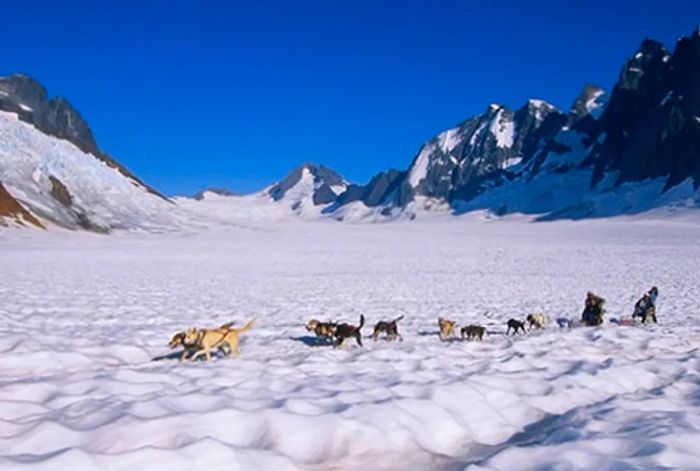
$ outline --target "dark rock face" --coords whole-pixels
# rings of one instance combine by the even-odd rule
[[[314,205],[318,205],[327,204],[333,202],[337,196],[330,187],[335,186],[345,185],[344,179],[336,172],[330,168],[309,163],[307,163],[291,171],[283,180],[276,184],[268,190],[268,194],[276,201],[281,200],[289,190],[296,186],[302,179],[307,171],[312,177],[314,186],[313,201]]]
[[[0,78],[0,110],[16,112],[21,119],[35,126],[44,133],[69,141],[85,152],[95,155],[100,152],[90,129],[80,114],[64,99],[60,97],[48,99],[46,89],[35,80],[25,75],[15,75]]]
[[[542,170],[543,165],[546,161],[550,164],[544,171],[565,172],[572,168],[591,164],[586,162],[588,158],[588,149],[592,148],[599,136],[601,131],[600,117],[604,111],[607,100],[607,96],[601,88],[588,83],[574,102],[564,123],[559,127],[554,135],[541,141],[545,144],[536,151],[534,157],[529,161],[530,165],[525,170],[525,176],[530,180]]]
[[[693,178],[695,187],[700,185],[700,99],[700,33],[696,31],[692,36],[680,38],[672,56],[660,43],[648,39],[643,42],[636,54],[625,63],[602,119],[602,128],[605,138],[592,152],[591,159],[595,164],[594,186],[609,172],[618,172],[616,184],[653,178],[666,177],[666,190],[689,178]]]
[[[0,110],[16,113],[21,120],[33,125],[42,132],[70,142],[83,151],[91,154],[157,196],[167,199],[157,191],[144,183],[122,165],[106,153],[102,152],[98,147],[91,130],[78,111],[73,108],[68,101],[61,97],[57,97],[49,99],[45,88],[37,81],[27,75],[14,75],[7,77],[0,77]]]
[[[70,194],[68,190],[62,182],[58,179],[53,176],[48,176],[52,186],[51,195],[65,207],[72,207],[72,199]]]
[[[389,202],[398,189],[405,178],[407,172],[392,169],[381,173],[372,178],[370,182],[364,186],[356,185],[349,185],[345,192],[338,196],[337,201],[339,205],[347,204],[356,201],[362,201],[367,207],[375,207]]]
[[[329,204],[335,201],[337,197],[336,193],[335,193],[327,183],[323,183],[314,193],[312,197],[313,204],[316,206]]]
[[[35,110],[39,110],[47,104],[48,100],[47,94],[45,89],[40,83],[28,76],[19,74],[0,78],[0,102],[6,111],[21,112],[24,114],[30,114]],[[13,107],[12,110],[5,109],[5,107]]]
[[[215,187],[211,187],[204,190],[202,190],[194,194],[193,197],[196,200],[203,200],[205,193],[213,193],[222,196],[240,196],[240,194],[225,188]]]
[[[655,160],[655,142],[658,136],[654,129],[656,125],[652,122],[658,119],[656,109],[664,98],[666,75],[666,64],[669,54],[662,45],[651,40],[645,40],[636,54],[626,62],[624,66],[602,119],[602,132],[606,132],[606,139],[593,150],[592,159],[595,163],[594,184],[608,172],[621,170],[618,182],[642,179],[655,172],[650,172],[651,161]]]

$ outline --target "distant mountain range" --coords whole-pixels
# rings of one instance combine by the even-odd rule
[[[441,133],[424,144],[407,170],[381,173],[363,187],[351,187],[338,200],[339,207],[358,200],[368,207],[381,207],[384,214],[416,210],[439,203],[447,204],[455,213],[485,208],[499,214],[518,212],[538,214],[545,218],[602,216],[642,211],[661,205],[676,204],[697,206],[700,181],[700,32],[696,31],[690,37],[681,37],[672,55],[660,43],[646,38],[635,54],[624,63],[618,82],[610,95],[594,85],[586,85],[567,114],[541,100],[530,100],[516,111],[494,103],[483,113]]]
[[[44,227],[50,223],[105,232],[118,227],[149,229],[175,226],[188,220],[180,211],[227,214],[246,211],[244,205],[255,205],[256,214],[268,214],[367,221],[416,217],[425,212],[446,211],[456,214],[483,209],[493,214],[526,213],[545,219],[598,217],[642,212],[659,207],[700,207],[700,30],[679,39],[673,54],[655,40],[646,39],[625,64],[610,95],[595,85],[586,85],[567,113],[542,100],[532,99],[516,110],[498,104],[425,142],[406,170],[391,169],[379,173],[364,185],[351,184],[331,168],[307,163],[292,171],[287,177],[254,195],[240,196],[221,188],[201,191],[192,200],[177,198],[172,203],[98,148],[88,125],[64,98],[49,99],[43,86],[23,74],[0,79],[0,222]]]

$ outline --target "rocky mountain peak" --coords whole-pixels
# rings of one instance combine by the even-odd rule
[[[24,121],[34,125],[44,133],[70,141],[83,151],[97,156],[99,151],[91,130],[80,114],[66,99],[59,97],[49,99],[45,88],[36,80],[26,75],[13,75],[8,77],[0,77],[0,110],[15,112]]]
[[[11,99],[22,109],[27,111],[39,108],[44,103],[48,101],[46,89],[37,81],[27,75],[19,74],[6,77],[0,77],[0,98]]]
[[[625,62],[620,78],[619,83],[620,88],[634,90],[640,86],[640,82],[647,76],[655,76],[664,68],[664,64],[669,60],[670,54],[662,43],[648,38],[643,41],[635,54]]]
[[[344,178],[332,169],[328,167],[311,163],[305,163],[290,172],[286,177],[268,189],[267,192],[273,200],[278,201],[284,198],[293,190],[295,198],[303,198],[311,195],[314,205],[319,205],[328,204],[334,201],[339,194],[345,191],[347,184]]]
[[[525,106],[522,108],[526,108],[529,114],[533,115],[538,121],[543,121],[551,113],[559,111],[555,106],[544,100],[538,99],[529,99]]]
[[[586,84],[581,92],[574,102],[569,112],[569,126],[570,126],[580,121],[587,116],[591,116],[595,119],[599,118],[603,111],[607,100],[607,96],[604,90],[599,86],[592,84]]]

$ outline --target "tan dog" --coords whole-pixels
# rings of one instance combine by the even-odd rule
[[[194,345],[197,350],[194,354],[191,359],[195,360],[204,354],[207,361],[211,360],[211,351],[228,344],[229,351],[234,353],[237,357],[240,353],[238,347],[240,334],[249,331],[254,325],[255,319],[252,319],[243,327],[239,329],[230,328],[222,329],[202,329],[190,328],[185,333],[185,342],[190,345]]]
[[[444,319],[441,316],[438,320],[438,324],[440,331],[439,336],[441,341],[445,341],[448,337],[456,335],[455,330],[456,325],[456,321]]]
[[[168,344],[171,349],[177,348],[181,346],[184,348],[180,356],[180,360],[183,361],[192,350],[196,350],[198,347],[193,344],[188,344],[186,339],[187,337],[186,331],[182,331],[175,334],[171,339]],[[228,322],[219,327],[219,329],[230,329],[234,322]],[[231,352],[225,350],[226,345],[219,348],[225,354],[227,355]]]

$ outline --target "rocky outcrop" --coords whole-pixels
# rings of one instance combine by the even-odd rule
[[[49,176],[49,180],[51,184],[51,195],[65,207],[68,208],[72,206],[72,199],[68,190],[64,184],[60,180],[53,176]]]
[[[376,207],[391,202],[395,197],[400,186],[404,181],[406,176],[406,172],[393,169],[381,173],[372,178],[368,184],[364,185],[349,185],[345,192],[340,195],[337,199],[338,205],[345,205],[356,201],[360,201],[368,207]]]
[[[97,155],[99,151],[93,135],[88,125],[79,113],[63,97],[48,98],[46,90],[40,83],[26,75],[14,75],[0,78],[0,109],[17,113],[20,119],[34,125],[44,133],[70,141],[86,153]]]
[[[6,189],[0,181],[0,225],[8,225],[4,220],[5,218],[15,223],[23,226],[28,223],[40,228],[45,228],[41,222],[18,202]]]
[[[672,56],[662,44],[650,39],[644,41],[637,52],[625,63],[602,119],[602,132],[604,139],[593,150],[591,158],[595,166],[594,185],[601,181],[607,174],[616,173],[615,184],[662,177],[666,179],[666,190],[692,177],[696,189],[700,184],[700,32],[696,31],[690,36],[680,38]]]

